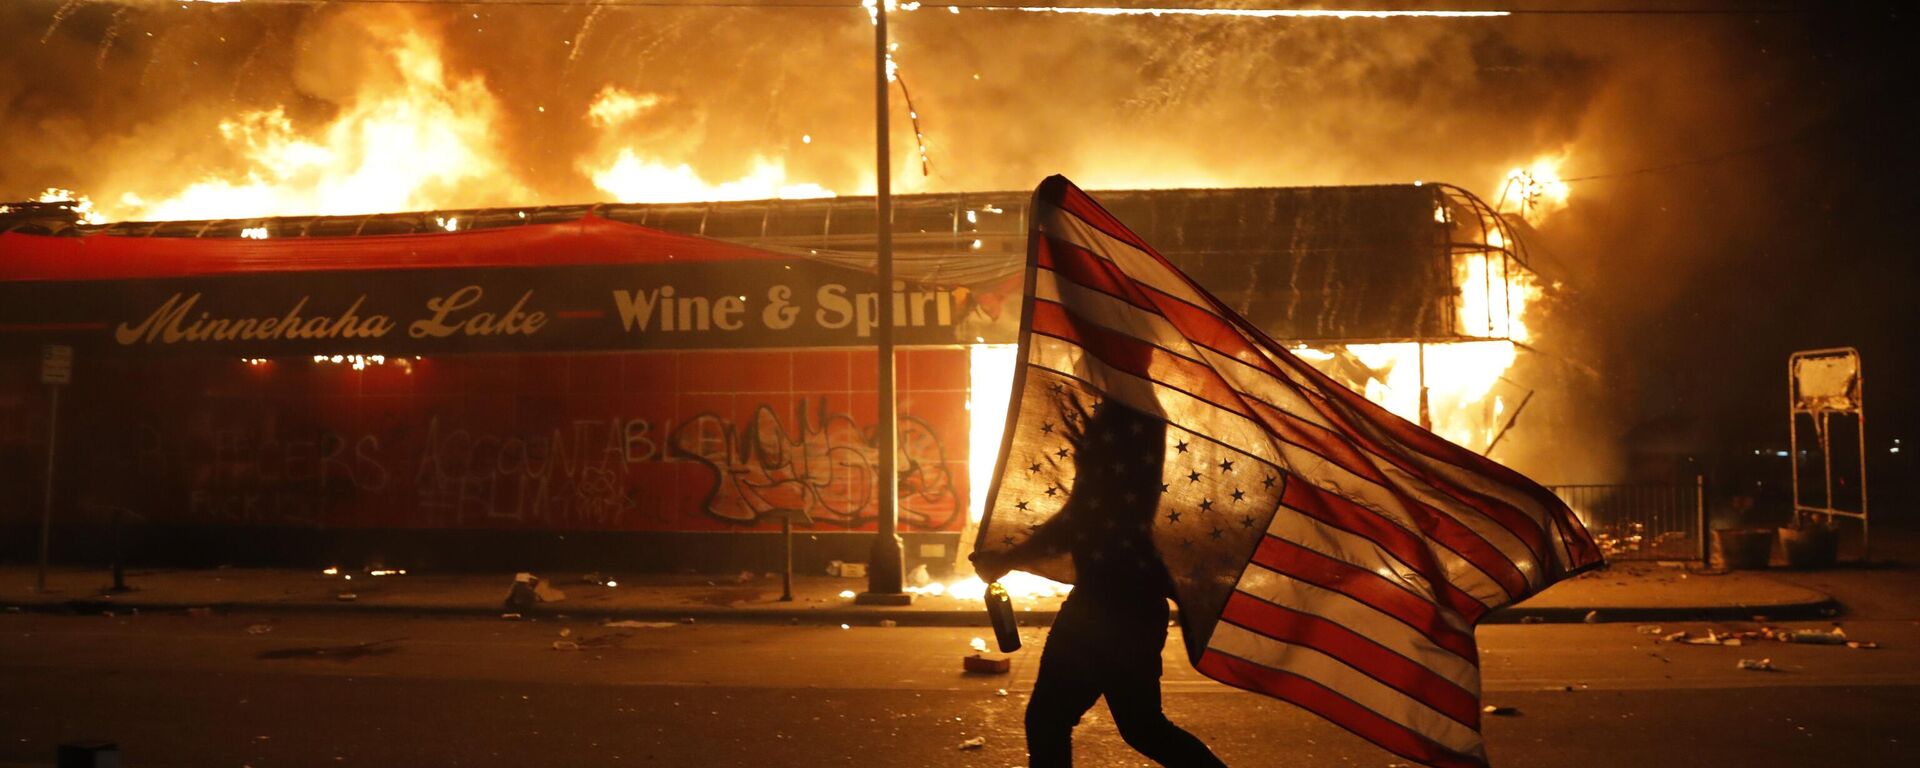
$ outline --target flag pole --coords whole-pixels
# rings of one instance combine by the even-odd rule
[[[912,595],[904,591],[904,546],[898,533],[897,410],[895,382],[889,120],[887,0],[869,0],[875,32],[876,201],[877,309],[877,430],[878,473],[876,488],[878,494],[877,529],[870,553],[867,591],[856,596],[856,603],[874,605],[909,605]]]

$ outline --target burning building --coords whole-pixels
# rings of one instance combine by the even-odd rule
[[[78,362],[60,422],[55,543],[70,557],[85,557],[113,509],[136,514],[140,558],[195,562],[732,571],[772,562],[780,516],[804,513],[797,549],[803,565],[864,558],[876,507],[872,326],[878,301],[893,301],[900,342],[900,513],[910,559],[939,569],[953,563],[993,467],[1004,416],[1026,239],[1025,193],[906,195],[895,199],[896,284],[883,293],[871,273],[875,225],[872,198],[508,208],[404,214],[88,224],[41,205],[19,206],[0,223],[0,431],[5,528],[31,530],[49,427],[47,395],[35,376],[44,344],[70,344]],[[1528,308],[1539,292],[1516,226],[1466,190],[1439,183],[1389,186],[1109,191],[1099,196],[1115,213],[1235,310],[1369,398],[1474,450],[1496,451],[1528,395],[1506,375],[1528,346]]]

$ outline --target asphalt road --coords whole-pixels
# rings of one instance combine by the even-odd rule
[[[1020,718],[1042,634],[1035,631],[1010,676],[967,677],[958,668],[976,629],[791,627],[704,624],[612,629],[585,622],[524,622],[356,616],[51,616],[7,614],[0,624],[0,766],[51,765],[56,744],[73,739],[117,740],[128,766],[567,766],[632,764],[674,766],[1009,766],[1023,764]],[[1517,715],[1487,718],[1490,752],[1501,766],[1907,766],[1920,764],[1920,624],[1903,620],[1847,621],[1850,636],[1883,644],[1881,651],[1771,643],[1736,648],[1660,645],[1633,625],[1494,626],[1480,629],[1488,703],[1516,707]],[[1168,654],[1167,710],[1234,766],[1391,766],[1399,760],[1338,728],[1286,705],[1201,679],[1172,651]],[[1076,740],[1082,766],[1141,765],[1097,708]],[[1737,659],[1770,657],[1780,672],[1736,670]],[[580,650],[554,650],[554,641],[578,642]],[[986,740],[977,750],[959,748],[975,736]]]

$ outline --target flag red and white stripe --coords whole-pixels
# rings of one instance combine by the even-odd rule
[[[1434,766],[1485,765],[1473,625],[1484,615],[1602,561],[1592,537],[1551,492],[1513,471],[1409,423],[1308,366],[1208,294],[1078,188],[1059,175],[1040,184],[1033,202],[1020,362],[1002,455],[977,548],[1007,550],[1059,509],[1076,473],[1053,425],[1074,418],[1059,407],[1062,397],[1115,402],[1167,422],[1166,446],[1145,446],[1165,472],[1152,539],[1173,580],[1189,657],[1199,671],[1219,681],[1298,704],[1406,758]],[[1024,569],[1071,579],[1070,564],[1029,562]]]

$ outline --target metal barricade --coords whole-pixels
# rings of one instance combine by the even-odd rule
[[[1707,561],[1707,543],[1703,478],[1696,477],[1692,484],[1590,484],[1549,486],[1551,490],[1568,504],[1593,535],[1608,560],[1686,560]]]

